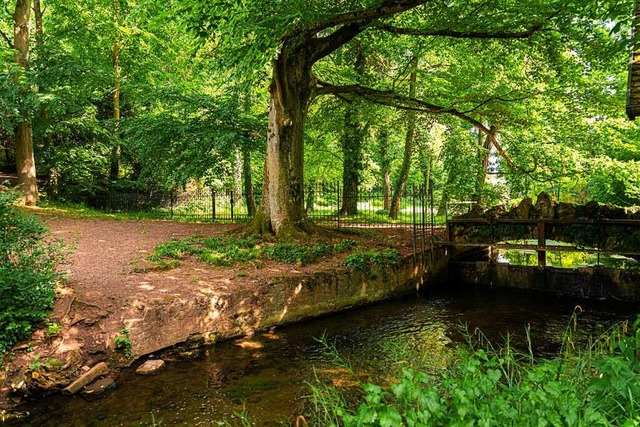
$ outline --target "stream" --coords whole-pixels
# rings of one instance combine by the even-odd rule
[[[502,344],[507,334],[512,335],[512,345],[525,349],[525,326],[530,325],[534,352],[539,356],[552,356],[559,351],[565,329],[576,304],[583,310],[578,317],[578,339],[585,339],[590,334],[599,334],[618,321],[635,318],[639,305],[590,300],[584,301],[514,290],[456,289],[430,292],[417,296],[411,296],[286,327],[252,337],[218,344],[183,359],[171,362],[155,376],[139,377],[131,369],[123,371],[117,379],[117,388],[103,399],[88,401],[80,397],[53,396],[35,401],[20,408],[26,415],[16,426],[170,426],[175,425],[196,426],[237,425],[236,413],[245,410],[252,424],[258,426],[291,425],[296,415],[305,413],[305,398],[309,393],[308,384],[318,380],[337,383],[348,375],[333,363],[325,346],[316,339],[323,336],[333,345],[341,357],[349,360],[354,370],[362,373],[373,381],[399,367],[394,355],[404,348],[416,355],[428,354],[437,359],[446,349],[465,342],[464,324],[471,332],[479,327],[492,342]]]

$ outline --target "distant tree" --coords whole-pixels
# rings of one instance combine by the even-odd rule
[[[18,184],[23,195],[25,205],[32,206],[36,204],[38,199],[38,191],[34,153],[33,130],[29,113],[25,108],[22,112],[20,120],[15,130],[15,146],[16,164],[18,175]],[[17,0],[14,15],[14,39],[13,46],[16,51],[16,64],[23,69],[25,74],[29,69],[31,4],[31,0]],[[16,85],[21,85],[20,77],[16,76],[15,81]],[[29,86],[24,86],[25,97]]]

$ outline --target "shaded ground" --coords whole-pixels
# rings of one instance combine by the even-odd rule
[[[47,336],[43,330],[37,331],[29,342],[16,347],[14,360],[9,365],[9,378],[15,378],[17,370],[22,369],[27,376],[32,375],[26,368],[35,361],[42,363],[54,359],[63,369],[46,372],[33,379],[42,389],[55,388],[67,383],[80,368],[108,358],[116,335],[127,325],[131,311],[139,306],[191,299],[195,296],[232,295],[242,289],[258,291],[276,277],[302,275],[321,270],[334,270],[348,254],[339,254],[309,265],[293,265],[264,260],[254,263],[242,263],[232,267],[215,267],[192,258],[181,260],[178,268],[166,271],[157,271],[147,259],[157,244],[176,238],[199,235],[208,237],[236,231],[242,226],[234,225],[184,223],[168,221],[123,221],[96,219],[79,219],[40,215],[54,237],[62,239],[75,248],[67,266],[69,280],[61,291],[50,319],[62,326],[62,331],[52,336]],[[411,230],[398,228],[350,233],[340,232],[327,233],[322,237],[314,237],[310,242],[336,243],[346,238],[356,241],[359,247],[369,250],[394,246],[403,256],[412,252]],[[0,389],[0,395],[6,395],[8,388]],[[65,378],[55,376],[64,371]]]
[[[233,224],[202,224],[165,221],[124,221],[75,219],[52,217],[42,217],[54,236],[75,247],[70,261],[67,287],[71,289],[77,301],[90,303],[113,312],[142,294],[151,299],[199,293],[213,288],[217,290],[232,291],[234,287],[248,287],[282,274],[301,274],[337,264],[336,258],[343,258],[345,254],[323,259],[319,262],[304,266],[289,265],[270,261],[261,262],[259,268],[252,264],[244,263],[231,268],[211,266],[193,258],[180,261],[180,267],[167,271],[156,271],[146,259],[157,244],[176,238],[199,235],[209,237],[239,230],[241,226]],[[355,234],[336,233],[334,237],[322,240],[337,241],[346,238],[353,239],[367,249],[373,249],[394,246],[403,254],[411,250],[411,232],[405,229],[385,229],[363,235]],[[60,315],[60,309],[68,309],[57,304],[56,317]]]

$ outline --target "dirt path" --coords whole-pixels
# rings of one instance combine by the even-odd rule
[[[42,217],[44,221],[56,238],[60,238],[75,248],[70,258],[68,287],[72,288],[78,300],[85,300],[110,310],[114,310],[141,290],[162,289],[164,293],[174,294],[184,291],[184,283],[194,274],[187,266],[174,270],[172,274],[140,273],[141,267],[156,245],[171,239],[197,235],[209,236],[218,235],[238,227],[236,225],[178,223],[169,221],[124,221],[75,219],[51,217]],[[185,275],[184,280],[176,278]]]

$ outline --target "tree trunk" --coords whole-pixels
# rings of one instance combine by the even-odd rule
[[[258,231],[264,233],[273,233],[280,239],[295,239],[315,230],[313,224],[308,220],[304,207],[303,180],[303,147],[304,127],[312,91],[311,65],[310,54],[302,49],[296,49],[285,44],[274,62],[272,80],[270,86],[270,102],[267,137],[267,150],[262,200],[259,211],[251,225]]]
[[[238,146],[235,151],[234,166],[234,177],[233,175],[234,183],[234,201],[235,207],[241,206],[242,200],[241,196],[243,187],[242,176],[243,164],[241,151]]]
[[[398,178],[394,187],[394,191],[389,212],[389,217],[397,221],[401,202],[402,194],[404,191],[409,174],[411,165],[411,159],[413,151],[416,125],[416,113],[410,110],[407,114],[408,129],[406,133],[403,160]],[[412,71],[410,77],[409,97],[415,98],[417,74],[417,57],[414,57],[412,63]]]
[[[254,216],[256,213],[255,197],[253,188],[250,151],[245,145],[242,149],[242,170],[244,193],[245,202],[247,207],[247,212],[250,217]]]
[[[114,23],[115,29],[114,40],[112,50],[112,62],[114,77],[113,108],[114,132],[114,144],[111,155],[110,175],[110,179],[115,180],[119,178],[120,170],[120,159],[121,151],[119,129],[120,112],[121,84],[120,54],[119,25],[119,0],[114,0],[113,6],[114,8]]]
[[[24,203],[28,206],[34,206],[37,202],[38,196],[32,127],[28,112],[22,111],[22,121],[17,127],[15,132],[16,166],[18,177],[18,185],[24,196]],[[17,51],[16,58],[17,65],[26,70],[29,70],[29,30],[31,6],[31,0],[17,0],[16,7],[14,14],[14,47]]]
[[[35,20],[36,38],[39,45],[42,41],[43,29],[43,10],[41,6],[41,0],[34,0],[33,3],[34,16]]]
[[[358,191],[363,164],[362,157],[362,149],[366,131],[366,125],[359,119],[358,114],[361,102],[353,101],[348,103],[345,115],[345,128],[342,139],[343,163],[343,189],[342,206],[340,211],[341,215],[357,215]]]
[[[640,33],[640,0],[635,0],[634,5],[634,24],[632,33],[634,41],[631,57],[628,70],[628,84],[626,108],[626,112],[629,119],[633,120],[640,115],[640,45],[636,38]]]
[[[390,170],[391,160],[389,154],[389,140],[388,142],[389,133],[387,129],[383,127],[378,134],[378,153],[380,165],[380,171],[382,176],[383,196],[383,209],[389,213],[391,202],[391,187]]]

